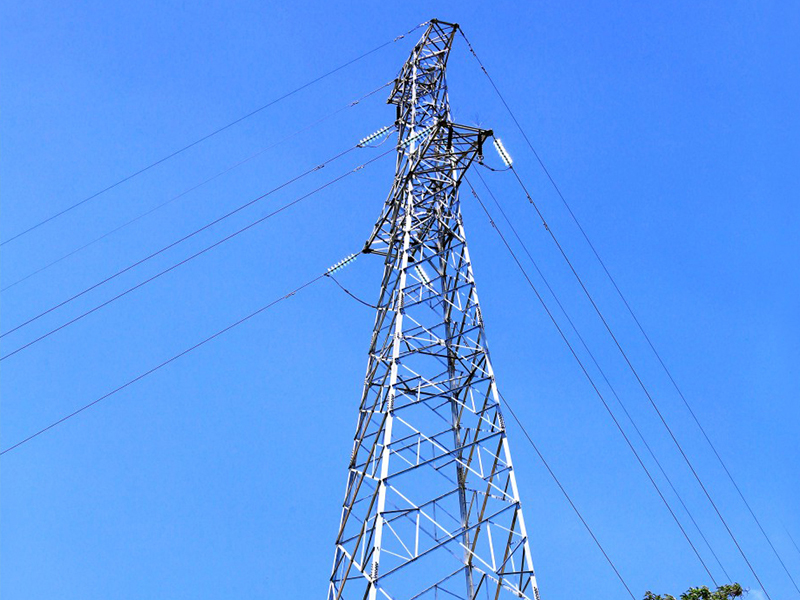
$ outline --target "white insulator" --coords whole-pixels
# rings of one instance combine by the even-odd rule
[[[387,134],[392,128],[392,126],[385,126],[372,134],[366,137],[361,139],[358,144],[359,147],[363,147],[369,143],[376,140],[381,137]]]
[[[493,143],[500,157],[504,163],[507,167],[511,167],[513,162],[510,156],[499,138],[494,138]]]
[[[409,137],[399,145],[405,146],[425,135],[434,129],[435,125],[431,125],[420,130],[413,135]]]
[[[341,260],[329,268],[326,273],[330,274],[335,273],[354,261],[358,257],[358,253],[354,253]]]
[[[425,285],[429,285],[431,281],[427,274],[421,266],[417,265],[414,267],[421,282]]]

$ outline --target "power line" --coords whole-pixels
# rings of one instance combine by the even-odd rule
[[[726,465],[664,361],[659,353],[621,290],[602,259],[552,176],[513,112],[462,30],[459,30],[470,51],[487,78],[548,179],[610,281],[663,369],[673,385],[691,416],[745,505],[795,588],[800,593],[800,589],[785,564]],[[764,589],[765,594],[769,597]]]
[[[367,302],[358,297],[346,288],[330,273],[326,275],[347,295],[354,300],[367,307],[374,310],[378,310],[380,308]]]
[[[525,194],[529,202],[535,209],[545,228],[572,272],[629,368],[683,458],[738,550],[742,557],[764,592],[768,599],[771,599],[759,577],[743,550],[736,537],[727,523],[683,448],[665,419],[660,409],[615,335],[607,321],[566,254],[552,230],[515,169],[512,165],[511,170]]]
[[[789,531],[784,524],[784,529],[788,536],[798,553],[799,555],[800,553],[800,548]]]
[[[0,289],[0,292],[4,292],[93,245],[175,201],[228,173],[287,141],[305,131],[350,108],[358,105],[365,100],[394,82],[390,81],[344,106],[303,127],[284,137],[272,144],[243,159],[210,177],[146,211],[79,247],[67,253],[23,277]]]
[[[501,399],[508,409],[513,418],[518,425],[550,475],[582,523],[621,582],[631,597],[636,599],[630,588],[590,527],[569,495],[549,465],[509,403],[504,396],[500,394]]]
[[[155,257],[204,231],[209,228],[280,190],[319,170],[327,165],[357,148],[357,146],[353,146],[337,154],[323,162],[282,183],[269,191],[243,204],[167,245],[90,286],[43,311],[1,334],[0,339],[32,323],[53,311],[64,306],[69,303]]]
[[[70,419],[121,391],[151,374],[159,370],[185,355],[213,340],[225,333],[269,309],[282,301],[291,297],[325,277],[326,273],[322,273],[294,289],[288,293],[265,305],[253,312],[220,330],[199,342],[164,361],[109,392],[46,426],[0,452],[0,457],[17,448]]]
[[[47,223],[71,211],[76,208],[159,165],[247,119],[305,89],[339,71],[396,42],[427,24],[421,23],[408,31],[350,60],[281,96],[211,132],[158,160],[79,201],[3,241],[0,246],[4,245],[21,237]]]
[[[44,316],[60,308],[93,290],[109,282],[127,272],[191,238],[230,217],[253,205],[267,197],[321,169],[360,147],[355,145],[337,154],[321,163],[282,183],[276,187],[226,213],[141,259],[117,271],[109,276],[45,310],[1,334],[0,339],[34,322]]]
[[[484,211],[492,226],[498,234],[553,324],[586,378],[608,413],[636,459],[642,468],[659,496],[711,580],[715,581],[714,577],[685,530],[645,464],[624,430],[569,340],[552,313],[503,234],[492,218],[489,212],[469,180],[464,177],[474,196]]]
[[[647,440],[636,423],[603,369],[592,352],[547,279],[518,233],[512,222],[508,217],[495,195],[479,171],[475,171],[530,261],[539,275],[593,363],[620,406],[653,460],[693,524],[727,579],[731,581],[730,576],[680,494],[655,454]]]
[[[240,229],[152,276],[55,328],[1,357],[0,361],[7,359],[91,314],[162,276],[246,231],[291,207],[305,199],[323,190],[394,151],[394,147],[383,153],[329,181],[321,186],[304,195],[297,198]]]

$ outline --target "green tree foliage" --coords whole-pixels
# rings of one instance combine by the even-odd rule
[[[680,600],[727,600],[743,596],[745,592],[739,583],[724,585],[717,588],[717,590],[712,592],[707,586],[692,588],[688,590],[680,596]],[[647,590],[643,600],[676,600],[674,596],[670,595],[657,595]]]

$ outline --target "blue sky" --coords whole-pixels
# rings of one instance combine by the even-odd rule
[[[2,240],[433,16],[461,23],[695,409],[797,581],[800,559],[783,526],[800,541],[798,409],[800,161],[800,7],[792,3],[579,3],[259,3],[5,2],[1,29]],[[373,315],[325,280],[2,458],[1,589],[4,598],[321,597],[326,591]],[[391,183],[394,162],[387,157],[2,363],[2,448],[85,404],[316,275],[364,244]],[[498,383],[635,593],[678,591],[710,582],[478,206],[464,193],[463,210]],[[2,248],[2,286],[7,286],[75,248],[325,116],[394,78],[419,32],[372,55]],[[320,123],[89,248],[2,293],[3,331],[332,156],[395,118],[384,91]],[[448,70],[454,120],[495,130],[727,519],[773,599],[798,597],[497,98],[459,41]],[[520,190],[507,173],[486,173],[487,180],[655,450],[732,578],[749,587],[758,587]],[[624,596],[624,591],[513,422],[508,431],[543,599]],[[357,151],[1,341],[4,354],[381,152]],[[368,302],[377,297],[381,265],[365,256],[340,274],[342,283]],[[720,570],[682,512],[676,511],[716,575]]]

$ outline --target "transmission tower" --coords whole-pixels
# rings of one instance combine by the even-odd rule
[[[398,149],[395,182],[364,252],[385,256],[385,265],[336,546],[327,600],[447,598],[539,598],[525,526],[465,236],[458,196],[459,183],[493,132],[452,123],[444,72],[458,25],[433,20],[403,67],[388,100],[397,109]]]

